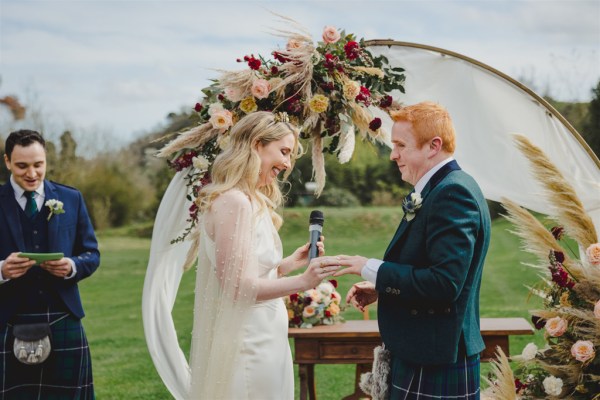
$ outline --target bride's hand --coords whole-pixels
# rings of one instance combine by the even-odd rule
[[[308,255],[310,244],[309,242],[297,249],[289,256],[283,259],[280,264],[279,271],[281,275],[287,275],[292,272],[307,265],[308,259]],[[324,240],[324,236],[321,236],[319,242],[317,242],[318,256],[323,256],[325,253]]]
[[[338,257],[319,257],[312,259],[306,270],[302,275],[306,283],[305,290],[313,288],[320,284],[323,279],[333,275],[340,267]]]

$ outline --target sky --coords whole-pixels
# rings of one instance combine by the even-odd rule
[[[168,113],[191,109],[202,96],[201,90],[219,75],[219,71],[245,68],[235,60],[250,53],[268,56],[273,49],[286,46],[282,39],[271,34],[273,28],[285,28],[271,12],[293,18],[311,32],[315,41],[319,40],[324,26],[332,25],[367,39],[391,39],[435,46],[465,55],[490,66],[524,83],[539,94],[565,101],[590,101],[592,89],[600,80],[600,1],[519,1],[515,0],[445,1],[283,1],[158,1],[136,0],[123,1],[73,0],[0,0],[0,96],[15,95],[31,110],[26,120],[14,123],[6,110],[0,110],[0,137],[17,128],[34,128],[54,137],[69,128],[77,135],[105,136],[118,143],[127,143],[162,126]]]

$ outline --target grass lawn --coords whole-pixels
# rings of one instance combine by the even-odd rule
[[[150,240],[136,237],[135,228],[129,228],[98,233],[102,255],[101,266],[94,276],[80,284],[87,317],[83,320],[92,352],[95,386],[98,399],[171,399],[158,376],[148,353],[144,338],[141,314],[141,298]],[[520,250],[518,239],[506,230],[511,227],[505,220],[494,221],[491,246],[484,272],[481,296],[481,316],[486,317],[529,317],[527,310],[539,307],[539,300],[529,299],[526,285],[535,285],[539,279],[535,271],[522,265],[523,261],[532,261],[531,257]],[[366,208],[334,209],[322,208],[326,218],[324,231],[327,254],[349,253],[381,258],[399,222],[401,212],[399,208]],[[319,365],[315,367],[319,399],[336,400],[352,392],[354,381],[354,365]],[[189,351],[194,290],[194,272],[190,271],[183,278],[173,313],[181,346],[187,355]],[[308,219],[311,209],[289,209],[284,212],[285,223],[281,233],[286,255],[308,240]],[[539,334],[534,337],[516,337],[511,340],[511,354],[519,353],[529,341],[535,340],[540,346],[544,338]],[[340,278],[338,290],[343,296],[358,277],[352,276]],[[345,319],[361,319],[362,315],[349,307],[344,313]],[[376,318],[375,310],[371,310],[371,318]]]

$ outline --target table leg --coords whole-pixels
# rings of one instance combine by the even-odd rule
[[[316,394],[314,372],[314,364],[299,364],[300,391],[300,400],[316,400]]]

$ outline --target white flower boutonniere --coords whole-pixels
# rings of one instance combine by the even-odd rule
[[[63,203],[60,201],[55,199],[51,199],[45,202],[45,206],[49,207],[50,212],[47,219],[49,221],[53,215],[57,215],[65,213],[64,209],[63,208]]]
[[[411,221],[415,216],[417,210],[421,208],[422,204],[422,199],[420,193],[413,192],[408,195],[403,201],[402,206],[404,213],[404,217],[407,221]]]

